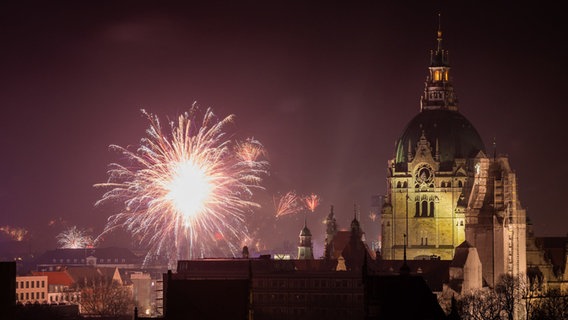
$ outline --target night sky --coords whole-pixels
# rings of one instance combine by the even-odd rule
[[[323,199],[319,208],[307,218],[316,241],[316,253],[322,245],[324,226],[320,223],[333,203],[340,227],[347,227],[353,216],[353,203],[360,207],[362,226],[371,240],[378,235],[379,224],[368,219],[372,195],[386,194],[386,163],[394,155],[394,143],[412,117],[419,112],[419,99],[424,87],[430,51],[436,47],[437,12],[442,12],[443,46],[448,49],[460,111],[474,124],[490,152],[495,137],[498,153],[507,154],[518,178],[520,198],[539,236],[565,235],[568,230],[568,209],[563,205],[568,177],[565,110],[568,73],[566,34],[568,27],[558,3],[551,1],[539,2],[538,7],[514,1],[381,1],[360,3],[356,5],[303,4],[293,1],[245,1],[240,4],[205,2],[190,5],[164,1],[29,2],[5,1],[0,4],[0,104],[2,112],[0,131],[0,224],[28,228],[35,248],[55,247],[55,236],[67,226],[76,225],[98,235],[111,211],[111,207],[95,208],[94,204],[104,193],[92,185],[106,181],[108,164],[120,160],[108,145],[137,145],[149,124],[140,111],[141,107],[164,118],[174,118],[196,101],[200,106],[212,108],[220,117],[236,114],[235,130],[242,136],[254,136],[266,147],[271,167],[265,190],[257,195],[264,208],[256,212],[259,231],[268,246],[277,246],[286,240],[295,243],[305,217],[301,215],[274,219],[274,208],[265,200],[294,189],[300,194],[316,193]]]

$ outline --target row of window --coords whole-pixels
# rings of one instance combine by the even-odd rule
[[[16,281],[16,289],[31,288],[44,288],[45,286],[45,280],[31,280],[32,281],[28,280],[24,281]],[[40,285],[41,282],[41,287]]]
[[[311,318],[329,318],[330,315],[334,319],[362,318],[363,313],[362,307],[358,306],[351,308],[340,307],[336,306],[332,308],[327,307],[325,308],[316,308],[312,306],[305,308],[288,308],[277,306],[279,307],[266,307],[255,307],[254,312],[257,317],[264,319],[266,318],[273,319],[289,318],[289,316],[300,316],[304,319],[307,314]]]
[[[415,211],[415,217],[434,217],[435,207],[435,205],[433,201],[430,202],[426,201],[422,201],[420,202],[416,202]]]
[[[16,295],[16,298],[19,300],[45,300],[45,292],[27,292],[23,293],[23,292],[18,295]]]
[[[362,284],[352,284],[353,280],[345,279],[283,279],[279,280],[257,279],[255,282],[255,287],[262,288],[343,288],[360,287]]]
[[[79,302],[80,300],[80,295],[78,294],[70,294],[72,295],[67,294],[60,297],[59,295],[51,296],[50,297],[50,303],[65,302]]]
[[[442,181],[440,185],[441,188],[450,188],[452,187],[452,183],[449,181]],[[404,182],[398,181],[396,185],[396,188],[407,188],[408,186],[408,184],[405,180]],[[459,188],[463,187],[463,183],[460,179],[458,182],[458,186]],[[430,187],[434,187],[434,184],[431,184]],[[418,188],[421,186],[417,185],[416,184],[416,188]]]
[[[59,259],[59,264],[60,263],[85,263],[85,259],[72,259],[66,258],[68,259]],[[97,260],[100,263],[109,263],[113,262],[115,263],[119,263],[119,258],[109,259],[101,259],[103,258]],[[121,258],[120,261],[122,263],[126,263],[126,259],[125,258]],[[52,261],[53,263],[57,263],[58,261],[58,259],[53,258]]]
[[[348,305],[352,303],[358,303],[362,301],[362,294],[313,294],[293,293],[289,294],[281,293],[255,293],[253,303],[256,304],[280,304],[284,303],[293,304],[303,304],[308,303],[312,306],[319,306]]]

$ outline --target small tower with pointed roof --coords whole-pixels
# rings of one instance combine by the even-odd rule
[[[327,217],[325,222],[326,226],[325,250],[324,257],[327,259],[331,259],[333,256],[334,247],[333,242],[335,237],[337,233],[337,225],[336,220],[334,216],[334,209],[333,204],[330,208],[330,212]]]
[[[300,260],[313,259],[313,247],[311,239],[312,235],[311,232],[307,226],[307,219],[304,220],[304,226],[301,231],[299,235],[298,256],[297,258]]]

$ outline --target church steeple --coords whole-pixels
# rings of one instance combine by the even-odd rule
[[[454,93],[450,75],[450,68],[448,51],[443,49],[442,42],[443,41],[441,25],[441,14],[438,14],[438,27],[436,39],[437,43],[436,49],[431,51],[429,74],[426,80],[424,93],[421,98],[421,110],[435,110],[440,109],[458,111],[457,98]]]
[[[305,219],[304,224],[304,226],[300,233],[299,237],[298,254],[298,259],[313,259],[313,248],[311,238],[312,237],[311,232],[308,228],[307,225],[307,219]]]

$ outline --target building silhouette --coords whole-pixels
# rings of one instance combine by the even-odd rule
[[[358,221],[355,217],[348,232],[349,238],[338,258],[308,259],[304,257],[293,260],[274,259],[267,254],[256,258],[210,259],[179,261],[176,273],[169,271],[164,277],[164,318],[169,319],[324,319],[447,319],[445,314],[426,280],[421,275],[389,270],[385,271],[380,261],[375,260],[361,238],[362,232]],[[402,308],[400,301],[413,304],[416,308]]]

